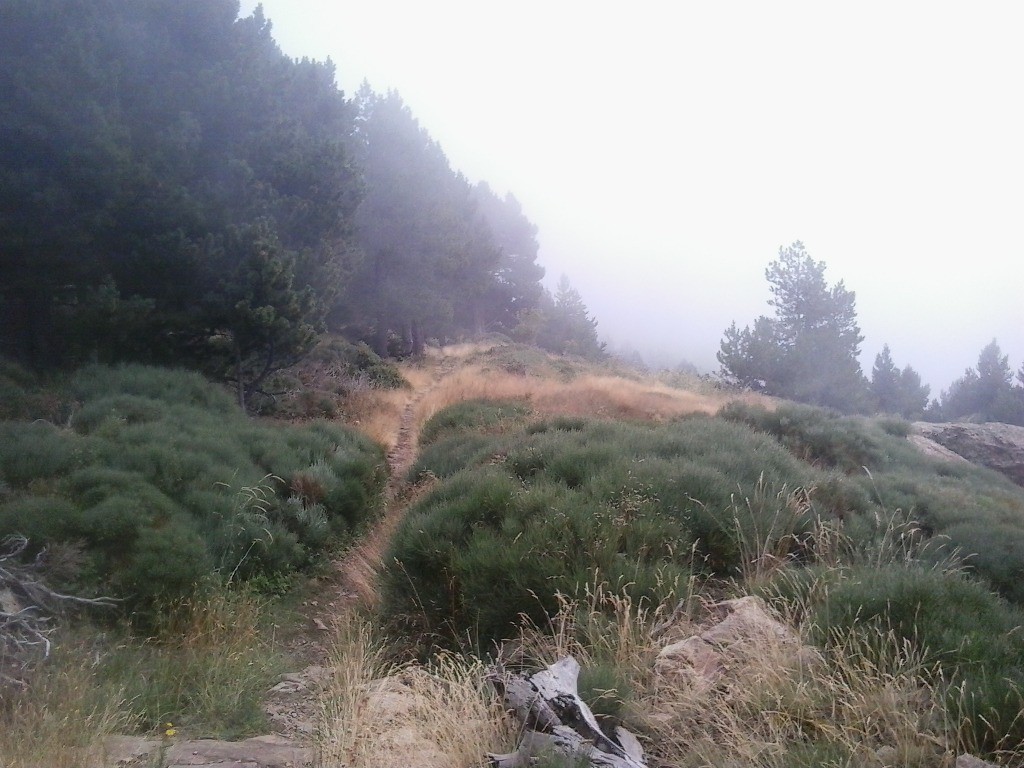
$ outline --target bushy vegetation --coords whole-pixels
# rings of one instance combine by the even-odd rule
[[[448,479],[417,504],[395,538],[384,579],[388,614],[409,622],[420,632],[489,643],[506,635],[522,613],[539,622],[555,608],[556,592],[574,594],[597,578],[616,586],[631,584],[634,596],[656,601],[665,597],[696,568],[727,574],[739,568],[739,537],[726,511],[736,508],[743,530],[774,531],[779,538],[791,537],[810,524],[806,514],[788,512],[788,495],[765,494],[764,504],[738,502],[742,489],[770,486],[781,492],[786,482],[810,480],[812,473],[772,440],[727,422],[701,417],[657,427],[564,418],[545,420],[489,438],[476,434],[439,441],[425,450],[416,468]],[[446,410],[424,429],[429,435],[460,416]],[[459,470],[453,457],[465,462]]]
[[[257,576],[273,578],[307,565],[328,542],[348,535],[370,516],[383,477],[381,449],[352,431],[322,422],[299,428],[258,424],[246,418],[228,395],[198,375],[137,366],[108,367],[94,366],[80,370],[68,383],[68,397],[76,404],[66,427],[40,420],[0,422],[0,534],[19,533],[29,537],[35,551],[59,544],[74,566],[64,569],[62,586],[124,598],[127,609],[145,614],[157,605],[184,598],[211,581],[233,581]]]
[[[920,526],[920,534],[932,540],[936,557],[956,553],[963,557],[967,568],[982,577],[1004,597],[1024,605],[1024,492],[997,473],[965,463],[953,463],[925,457],[905,440],[906,425],[896,420],[844,417],[820,409],[791,405],[772,410],[735,404],[723,409],[722,416],[774,437],[796,455],[817,468],[815,507],[822,515],[843,519],[848,533],[864,547],[878,537],[879,521],[887,521],[897,509],[912,517]]]
[[[417,503],[395,537],[383,578],[385,618],[417,636],[420,651],[436,645],[468,644],[483,648],[516,634],[523,620],[545,627],[565,601],[601,590],[612,599],[627,592],[642,606],[663,605],[697,580],[720,592],[759,590],[802,624],[831,660],[820,684],[835,687],[862,666],[880,687],[898,679],[910,697],[914,680],[936,696],[923,729],[936,727],[963,748],[991,754],[1016,747],[1024,738],[1021,719],[1024,656],[1020,544],[1024,531],[1024,493],[993,472],[924,458],[906,440],[907,424],[897,419],[866,419],[798,405],[767,409],[733,404],[718,417],[689,417],[661,425],[630,424],[573,417],[501,419],[505,404],[475,402],[438,413],[424,428],[429,440],[414,471],[434,473],[442,481]],[[622,669],[597,659],[587,686],[628,692],[630,678]],[[851,756],[863,747],[826,740],[806,745],[811,765],[829,750]],[[780,678],[779,697],[806,697]],[[922,766],[935,756],[919,738],[920,761]],[[848,680],[850,697],[870,695]],[[607,703],[616,713],[624,705],[613,693]],[[801,711],[824,705],[808,699]]]
[[[7,768],[77,768],[83,765],[109,765],[109,737],[134,732],[157,735],[165,749],[175,733],[201,734],[205,737],[238,738],[265,732],[267,725],[262,699],[282,670],[282,658],[273,641],[266,601],[243,589],[219,589],[207,596],[175,604],[154,626],[155,634],[142,641],[119,628],[63,627],[48,662],[28,672],[26,685],[10,685],[6,678],[0,702],[0,763]],[[155,754],[146,765],[157,765]]]

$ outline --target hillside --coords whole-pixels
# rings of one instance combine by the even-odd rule
[[[510,752],[518,739],[484,678],[488,663],[535,670],[570,652],[583,664],[580,693],[606,724],[621,723],[640,736],[650,765],[945,765],[967,752],[1021,765],[1021,544],[1024,540],[1024,492],[992,471],[926,457],[911,446],[906,422],[844,417],[751,394],[734,395],[696,379],[680,384],[504,343],[436,349],[398,368],[409,386],[386,390],[312,363],[294,372],[295,389],[276,406],[292,422],[238,420],[237,406],[197,378],[178,381],[150,368],[84,369],[51,396],[31,395],[9,369],[7,401],[29,415],[45,406],[60,420],[5,423],[0,523],[61,555],[37,573],[59,586],[132,599],[114,611],[132,620],[127,627],[103,612],[62,619],[47,662],[30,653],[21,668],[8,642],[0,758],[5,766],[75,765],[135,755],[136,765],[251,758],[258,766],[302,758],[321,766],[478,765],[485,752]],[[732,598],[755,599],[758,628],[723,641]],[[201,590],[167,578],[186,564],[212,574]],[[251,535],[201,511],[241,503],[228,519],[258,526]],[[349,430],[368,434],[387,452],[388,482],[372,467],[383,457]],[[374,524],[331,523],[362,508]],[[302,410],[334,413],[333,424],[307,420]],[[140,556],[147,540],[162,548],[156,559]],[[224,497],[189,490],[189,478]],[[244,454],[257,457],[257,467],[241,469]],[[103,440],[136,448],[110,452]],[[181,595],[165,601],[157,585]]]

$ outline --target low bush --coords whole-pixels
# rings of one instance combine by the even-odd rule
[[[795,455],[817,467],[812,498],[815,510],[821,517],[843,519],[846,533],[862,551],[877,545],[885,527],[876,524],[898,513],[912,517],[919,525],[924,536],[935,539],[934,551],[941,559],[956,551],[968,566],[1006,598],[1024,605],[1022,556],[1024,552],[1024,491],[995,472],[965,463],[953,463],[924,456],[906,440],[905,422],[842,416],[807,406],[784,406],[771,413],[763,408],[734,403],[721,410],[723,417],[772,436]]]
[[[488,433],[498,433],[512,426],[522,423],[529,413],[529,408],[523,402],[480,400],[465,401],[449,407],[436,414],[425,423],[420,431],[419,442],[421,446],[427,446],[440,440],[455,437],[467,432]]]
[[[394,538],[383,579],[386,615],[424,637],[487,644],[507,636],[522,615],[540,623],[557,608],[556,593],[575,595],[597,578],[616,590],[628,586],[635,599],[660,601],[695,568],[736,575],[742,570],[743,536],[795,537],[807,524],[806,516],[788,516],[784,532],[779,509],[786,509],[788,493],[780,499],[766,489],[800,485],[813,474],[771,439],[734,424],[703,417],[657,426],[555,418],[495,435],[468,434],[430,444],[414,471],[431,472],[445,480],[414,507]]]
[[[804,613],[818,643],[826,647],[859,636],[863,647],[880,658],[890,651],[877,643],[907,642],[916,650],[925,666],[934,670],[931,683],[945,688],[949,710],[961,716],[961,742],[988,753],[1024,742],[1024,723],[1020,717],[1024,700],[1024,638],[1019,630],[1024,624],[1024,612],[1007,604],[981,584],[962,574],[917,565],[903,566],[893,564],[880,567],[869,565],[837,570],[788,574],[775,583],[773,594]]]
[[[382,450],[362,436],[333,424],[315,423],[303,427],[271,426],[248,420],[225,393],[195,374],[134,366],[111,368],[92,366],[73,376],[69,387],[81,404],[68,429],[45,423],[0,422],[0,486],[8,489],[0,499],[0,535],[19,532],[31,539],[34,553],[55,542],[76,543],[84,554],[77,573],[64,576],[75,587],[125,598],[127,608],[146,618],[157,605],[189,595],[211,580],[278,575],[304,566],[329,542],[348,535],[370,517],[384,477]]]

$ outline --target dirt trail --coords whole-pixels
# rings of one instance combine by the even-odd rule
[[[304,626],[286,642],[287,653],[305,667],[302,671],[286,674],[269,694],[265,709],[276,733],[299,742],[308,741],[313,732],[316,714],[317,694],[327,683],[332,624],[347,611],[374,608],[379,602],[375,582],[387,545],[415,497],[415,489],[409,486],[406,477],[416,458],[418,437],[417,410],[421,403],[455,368],[455,361],[443,359],[432,373],[431,380],[416,390],[405,405],[387,459],[389,478],[383,492],[383,515],[373,527],[333,565],[329,574],[321,578],[314,591],[299,607]]]
[[[446,358],[437,363],[429,382],[416,389],[404,407],[387,461],[390,476],[383,492],[384,513],[375,526],[318,581],[298,609],[301,625],[283,641],[287,653],[302,671],[286,673],[268,693],[264,708],[275,733],[239,742],[207,740],[184,740],[173,745],[163,759],[170,768],[235,765],[247,768],[298,768],[312,764],[312,746],[320,692],[330,683],[330,645],[332,624],[347,611],[375,607],[378,599],[374,581],[388,543],[415,497],[416,488],[411,488],[405,479],[416,457],[418,437],[417,410],[422,402],[456,367],[456,360]],[[115,737],[109,741],[106,766],[122,768],[150,765],[162,744],[156,740],[133,737]]]
[[[383,493],[384,514],[371,531],[337,563],[340,586],[344,600],[359,607],[372,608],[376,606],[378,597],[374,583],[376,575],[382,564],[382,555],[411,502],[406,476],[416,458],[419,433],[415,412],[422,401],[455,367],[446,360],[435,371],[430,384],[420,388],[404,407],[394,444],[387,456],[389,478]]]

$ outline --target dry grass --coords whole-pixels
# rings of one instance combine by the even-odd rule
[[[349,615],[339,621],[332,660],[333,684],[323,698],[315,745],[315,764],[321,768],[389,768],[400,765],[415,765],[427,768],[468,768],[482,764],[484,753],[513,747],[514,734],[485,677],[485,667],[479,660],[445,655],[428,666],[417,665],[393,666],[385,660],[384,646],[366,623]]]
[[[817,663],[794,664],[793,648],[765,641],[726,654],[727,676],[710,690],[697,690],[678,685],[657,685],[641,694],[639,705],[659,756],[677,766],[744,766],[843,765],[942,766],[953,753],[941,695],[926,683],[927,673],[915,651],[889,637],[875,638],[870,651],[865,640],[850,637]],[[878,646],[886,650],[880,662],[876,653]]]
[[[95,670],[80,664],[63,669],[43,670],[34,676],[29,689],[14,695],[5,695],[0,713],[0,764],[6,768],[76,768],[102,764],[105,742],[108,737],[131,729],[135,724],[123,697],[111,696],[96,678]]]
[[[629,598],[595,590],[581,603],[566,600],[547,630],[527,629],[518,649],[523,657],[546,665],[567,654],[575,656],[585,671],[610,667],[606,678],[627,683],[618,693],[624,702],[619,714],[644,741],[653,765],[734,768],[753,766],[888,766],[904,768],[951,768],[955,755],[966,750],[957,741],[957,714],[949,710],[940,690],[929,683],[936,671],[923,663],[920,653],[891,635],[841,637],[826,654],[767,633],[756,642],[741,642],[719,650],[723,655],[724,675],[713,684],[694,688],[679,679],[660,677],[653,669],[658,652],[670,642],[702,633],[709,626],[694,620],[700,596],[690,593],[687,597],[694,610],[680,612],[671,631],[663,636],[651,630],[664,619],[665,607],[636,606]]]
[[[345,423],[363,433],[389,450],[393,449],[397,441],[402,418],[405,408],[412,398],[412,393],[407,390],[386,390],[366,389],[353,392],[346,396],[344,405]]]
[[[536,413],[548,415],[586,416],[621,420],[659,422],[687,414],[700,413],[713,414],[728,402],[739,400],[746,402],[756,401],[770,406],[770,399],[751,393],[700,392],[677,389],[651,379],[640,381],[605,375],[587,375],[565,382],[552,379],[518,375],[471,365],[460,369],[445,378],[417,404],[416,421],[420,426],[440,410],[462,401],[481,398],[519,400],[527,401]]]

